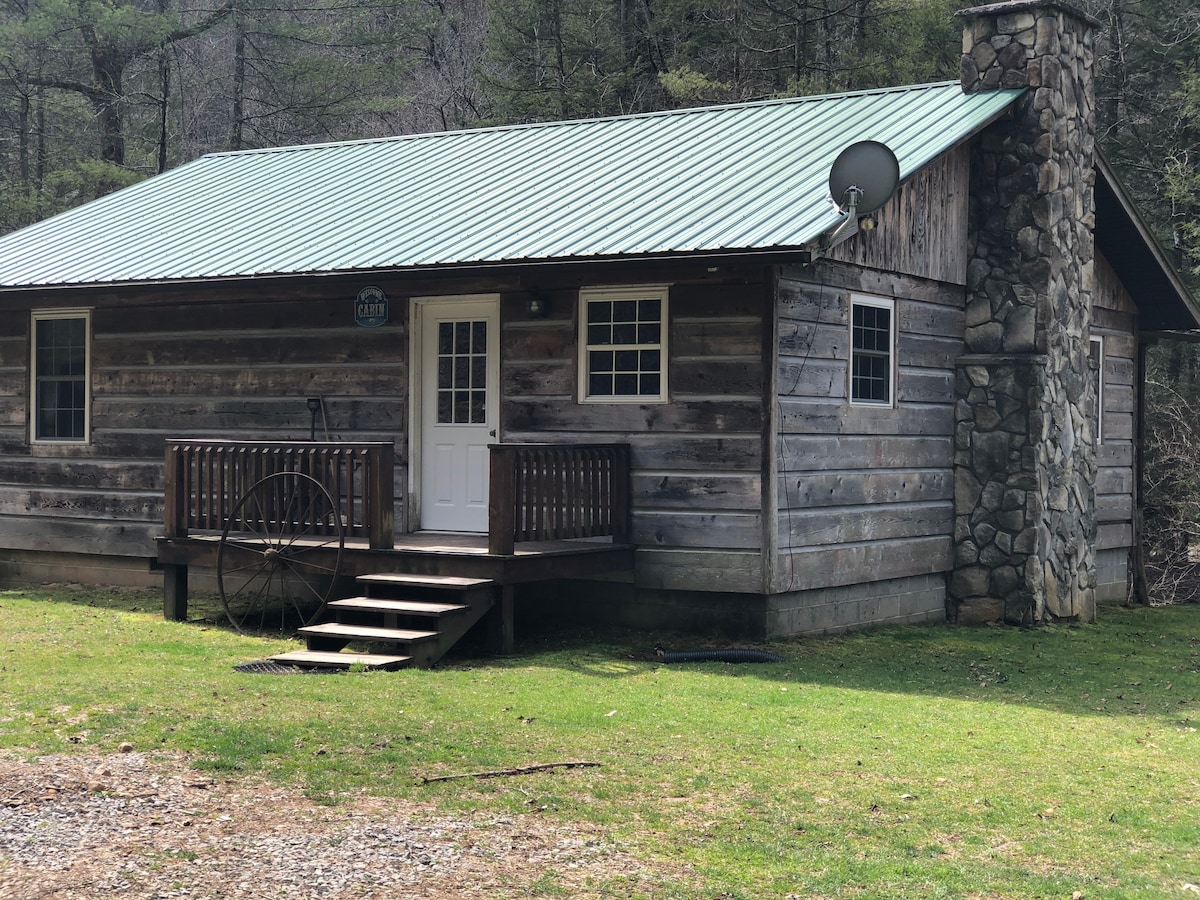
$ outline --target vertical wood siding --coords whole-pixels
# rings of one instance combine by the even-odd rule
[[[860,235],[833,249],[829,258],[881,271],[907,274],[948,283],[964,284],[966,279],[968,222],[967,216],[969,145],[963,144],[922,168],[900,187],[894,197],[870,217],[877,225],[874,231]]]
[[[866,271],[826,261],[810,269],[784,268],[778,285],[778,488],[779,519],[775,591],[801,591],[938,573],[950,569],[953,520],[952,446],[955,360],[963,351],[963,292],[960,286],[900,275]],[[852,405],[848,401],[849,316],[851,291],[896,299],[897,328],[896,404],[892,409]]]
[[[1130,548],[1133,542],[1133,515],[1135,484],[1134,461],[1137,338],[1136,333],[1136,308],[1129,294],[1105,258],[1097,252],[1095,270],[1096,280],[1091,328],[1092,336],[1104,336],[1103,400],[1102,431],[1097,448],[1096,512],[1097,524],[1096,551]]]
[[[668,403],[581,403],[578,399],[578,287],[549,284],[538,286],[551,311],[546,319],[530,319],[525,310],[527,294],[507,295],[503,300],[502,323],[503,441],[628,442],[632,449],[633,541],[638,547],[636,577],[639,587],[755,593],[761,591],[762,482],[764,419],[763,331],[770,308],[770,284],[762,267],[732,276],[716,272],[699,281],[662,272],[644,278],[645,283],[669,281]]]

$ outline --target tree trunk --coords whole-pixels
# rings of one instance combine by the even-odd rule
[[[245,34],[240,11],[235,8],[233,15],[233,25],[235,35],[233,69],[232,102],[229,144],[229,150],[243,150],[243,131],[246,57]]]
[[[84,32],[89,47],[92,65],[93,87],[89,95],[101,133],[101,158],[115,165],[123,166],[125,162],[125,145],[121,104],[124,69],[127,61],[117,47],[97,40],[94,30],[85,27]]]

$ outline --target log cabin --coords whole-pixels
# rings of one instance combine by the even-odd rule
[[[625,116],[211,155],[0,239],[0,579],[163,584],[165,614],[186,617],[188,585],[211,584],[217,541],[258,476],[290,470],[313,476],[339,513],[337,577],[408,583],[431,597],[481,595],[502,646],[511,641],[513,603],[550,615],[625,621],[649,628],[710,629],[765,638],[904,621],[1013,622],[1093,619],[1098,601],[1125,597],[1137,532],[1143,348],[1160,335],[1200,327],[1200,311],[1096,145],[1092,66],[1096,20],[1058,0],[1022,0],[966,9],[960,81]],[[831,194],[830,169],[842,149],[861,141],[882,143],[896,156],[899,187],[869,216]],[[313,652],[345,645],[326,633]]]

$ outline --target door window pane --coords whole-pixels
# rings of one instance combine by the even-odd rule
[[[487,321],[447,322],[438,323],[438,393],[437,424],[485,424],[488,420],[486,398],[487,376]]]

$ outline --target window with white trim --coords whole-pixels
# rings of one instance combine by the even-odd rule
[[[631,287],[585,289],[580,291],[581,352],[580,357],[580,400],[587,402],[664,402],[667,398],[667,323],[668,287],[661,285]]]
[[[49,312],[35,312],[32,316],[32,364],[30,416],[31,439],[35,442],[87,442],[89,433],[90,405],[90,312],[86,310],[61,310]]]
[[[885,406],[893,406],[895,393],[895,352],[896,336],[894,299],[851,295],[850,388],[851,403]]]
[[[1103,372],[1104,368],[1104,343],[1103,336],[1090,336],[1089,350],[1090,362],[1094,387],[1095,403],[1094,413],[1095,433],[1095,441],[1097,445],[1103,443],[1103,418],[1104,384]]]

